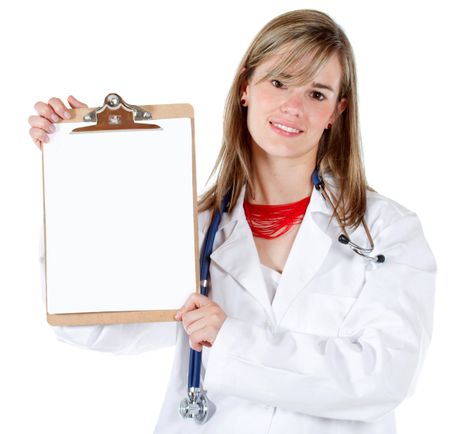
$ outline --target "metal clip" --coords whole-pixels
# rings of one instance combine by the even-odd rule
[[[152,116],[150,112],[144,110],[140,107],[127,104],[123,100],[119,95],[112,93],[107,95],[103,106],[88,113],[82,118],[86,122],[95,122],[95,124],[76,128],[71,133],[82,133],[91,132],[129,130],[144,130],[161,129],[160,125],[146,122],[134,122],[141,121],[151,120]]]
[[[97,108],[84,116],[83,119],[86,122],[98,122],[97,114],[103,111],[107,107],[112,109],[116,109],[122,106],[133,112],[135,121],[140,121],[153,119],[151,113],[142,109],[141,107],[133,105],[127,104],[118,94],[114,93],[109,93],[105,98],[104,105]]]

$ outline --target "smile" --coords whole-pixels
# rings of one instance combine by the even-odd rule
[[[286,126],[282,124],[273,122],[269,122],[273,130],[284,135],[297,135],[303,132],[304,131],[295,128]]]

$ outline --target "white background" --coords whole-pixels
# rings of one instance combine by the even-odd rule
[[[448,411],[449,373],[449,294],[447,185],[448,157],[449,70],[447,66],[449,14],[444,9],[446,2],[358,1],[195,1],[86,1],[66,2],[43,0],[36,2],[15,1],[3,6],[0,26],[1,54],[1,103],[0,180],[0,345],[0,431],[9,434],[42,431],[49,433],[152,433],[165,391],[173,353],[173,348],[135,356],[120,356],[83,350],[58,342],[46,320],[41,294],[38,249],[43,214],[40,152],[28,135],[28,117],[34,113],[34,103],[55,96],[66,99],[71,93],[91,106],[101,105],[106,94],[115,91],[133,104],[190,102],[195,109],[198,179],[199,192],[205,183],[220,146],[224,100],[242,54],[261,27],[276,15],[297,8],[316,8],[328,13],[343,27],[353,45],[357,60],[363,148],[369,182],[375,189],[418,213],[439,266],[433,340],[414,395],[397,409],[398,434],[449,433]]]

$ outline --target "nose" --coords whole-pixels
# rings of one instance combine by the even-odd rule
[[[290,92],[286,92],[286,97],[281,105],[281,110],[283,113],[299,117],[303,116],[304,112],[304,103],[303,98],[300,93],[297,89],[290,89]]]

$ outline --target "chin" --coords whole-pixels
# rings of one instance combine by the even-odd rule
[[[309,150],[294,149],[283,146],[278,146],[268,149],[264,149],[264,150],[268,156],[275,158],[291,158],[293,159],[300,158],[309,152],[307,151]]]
[[[295,159],[300,158],[308,154],[318,147],[313,146],[307,147],[301,145],[297,143],[295,147],[294,143],[289,144],[277,142],[277,141],[269,143],[266,138],[264,147],[256,143],[258,142],[253,141],[253,152],[257,154],[264,154],[268,157],[273,158],[290,158]]]

